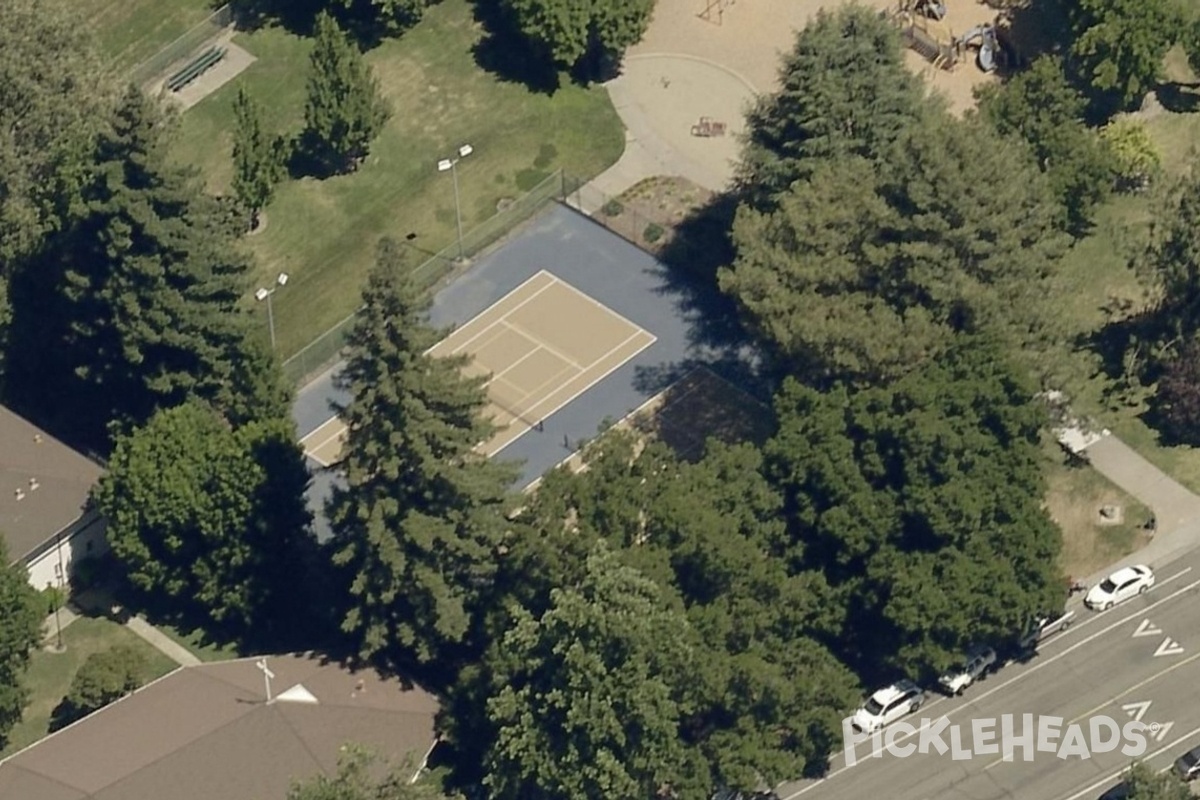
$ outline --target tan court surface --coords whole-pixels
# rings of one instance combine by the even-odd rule
[[[469,355],[472,359],[464,369],[466,374],[486,377],[489,403],[485,411],[497,427],[497,434],[477,448],[485,455],[492,456],[592,387],[656,341],[654,336],[548,272],[542,270],[430,349],[429,354],[437,356]],[[334,417],[301,440],[307,454],[324,467],[339,460],[344,441],[344,425]]]

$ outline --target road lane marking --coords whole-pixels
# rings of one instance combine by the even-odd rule
[[[1037,671],[1096,639],[1104,634],[1189,591],[1200,585],[1200,581],[1194,581],[1146,607],[1115,622],[1083,639],[1060,652],[1040,660],[1026,671],[983,693],[971,698],[969,702],[963,704],[959,709],[976,703]],[[792,800],[818,787],[849,770],[850,766],[841,766],[817,781],[780,799]],[[1160,582],[1160,587],[1192,571],[1192,567],[1188,567],[1180,572]],[[893,743],[898,744],[919,733],[919,727],[917,732],[893,737]],[[1172,669],[1188,663],[1189,659],[1176,664]],[[936,705],[940,700],[928,705]]]
[[[1108,701],[1069,721],[1070,724],[1090,716],[1116,702],[1143,687],[1179,668],[1200,658],[1199,653],[1160,671],[1129,688],[1112,698]]]
[[[1169,637],[1166,637],[1154,653],[1154,657],[1179,654],[1184,652],[1184,648],[1180,644]]]
[[[1126,704],[1121,707],[1133,720],[1140,722],[1153,702],[1148,700]]]
[[[1123,767],[1121,770],[1069,796],[1060,798],[1059,800],[1077,800],[1117,779],[1124,775],[1127,769]],[[1200,732],[1200,726],[1152,753],[1141,757],[1140,760],[1144,762],[1159,755]],[[1158,770],[1159,773],[1165,772],[1171,765]]]
[[[1151,621],[1147,618],[1145,618],[1133,634],[1133,638],[1155,635],[1163,633],[1162,629],[1152,625]]]
[[[1174,721],[1170,721],[1160,724],[1156,723],[1159,727],[1157,732],[1152,731],[1153,738],[1158,742],[1162,742],[1165,737],[1174,724]]]

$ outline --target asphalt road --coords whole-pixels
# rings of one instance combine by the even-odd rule
[[[961,698],[945,698],[931,691],[922,710],[902,720],[917,729],[912,733],[893,725],[894,746],[918,745],[903,758],[886,750],[873,759],[871,741],[856,746],[857,763],[848,767],[844,754],[837,754],[825,779],[787,784],[777,790],[783,800],[1093,800],[1116,784],[1133,756],[1122,753],[1122,747],[1136,748],[1139,738],[1100,730],[1101,741],[1116,738],[1115,747],[1107,752],[1093,752],[1092,725],[1104,725],[1095,718],[1109,717],[1120,727],[1138,721],[1144,723],[1145,751],[1139,757],[1157,768],[1169,766],[1180,754],[1200,744],[1200,550],[1156,570],[1157,585],[1147,593],[1099,614],[1080,608],[1073,627],[1043,642],[1039,654],[1022,663],[1009,663],[968,689]],[[1053,750],[1064,746],[1072,723],[1077,724],[1086,755],[1043,751],[1036,743],[1039,724],[1057,727],[1059,734],[1046,743]],[[1012,715],[1010,730],[1019,735],[1027,730],[1033,733],[1034,747],[1013,746],[1008,760],[1003,759],[1002,715]],[[955,758],[952,728],[958,727],[959,757]],[[946,754],[939,754],[936,741],[944,743]],[[936,737],[943,715],[949,721]],[[995,753],[982,752],[990,745],[997,749]]]

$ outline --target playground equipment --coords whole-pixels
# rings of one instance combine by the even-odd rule
[[[1000,52],[1000,46],[997,38],[995,25],[989,24],[975,26],[957,39],[954,44],[957,49],[964,51],[967,47],[978,44],[977,62],[981,70],[989,73],[995,70]]]
[[[736,0],[703,0],[706,7],[697,15],[702,19],[708,22],[712,22],[717,25],[721,25],[723,21],[723,15],[724,11],[727,6],[732,6]],[[713,19],[713,12],[716,11],[716,20]]]
[[[962,48],[956,47],[956,40],[949,28],[940,19],[926,16],[927,12],[922,10],[931,4],[926,0],[902,0],[897,10],[889,15],[894,23],[899,26],[903,40],[907,46],[917,52],[931,62],[935,68],[954,69],[960,58]]]
[[[947,11],[944,0],[916,0],[913,6],[913,11],[921,14],[931,19],[940,21],[945,18]]]
[[[724,136],[727,128],[726,123],[713,121],[710,117],[702,116],[697,124],[691,127],[691,135],[706,138]]]

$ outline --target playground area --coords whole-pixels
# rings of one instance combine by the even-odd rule
[[[792,49],[797,33],[821,7],[835,5],[824,0],[660,0],[645,38],[627,53],[621,77],[610,83],[610,93],[630,133],[659,164],[712,190],[721,190],[733,175],[733,166],[739,154],[739,135],[744,129],[744,113],[758,94],[776,90],[782,55]],[[905,62],[935,90],[945,95],[953,112],[960,114],[972,107],[975,86],[995,80],[994,72],[981,69],[995,53],[986,30],[996,22],[997,12],[977,0],[944,0],[919,3],[915,0],[861,0],[865,5],[891,15],[911,44]],[[942,58],[943,50],[957,55],[954,59]]]
[[[467,375],[485,377],[488,403],[485,413],[498,428],[493,438],[478,444],[478,453],[491,457],[531,430],[544,433],[543,421],[591,388],[656,341],[656,337],[549,272],[541,270],[431,348],[428,354],[437,357],[464,355],[472,357],[463,370]],[[324,468],[340,460],[345,441],[345,425],[335,416],[301,439],[306,454]]]

